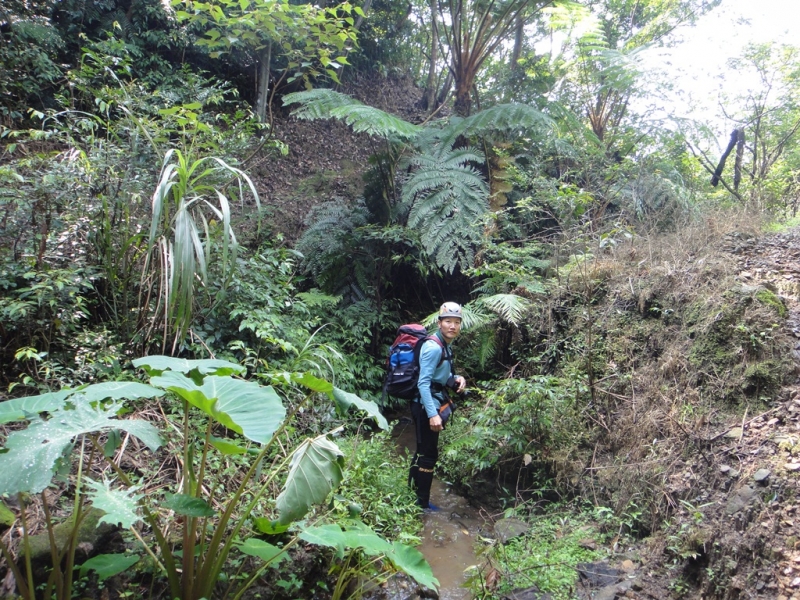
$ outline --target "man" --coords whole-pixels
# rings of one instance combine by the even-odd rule
[[[453,375],[452,366],[453,357],[450,345],[460,332],[462,323],[462,310],[459,304],[452,302],[445,302],[440,308],[438,318],[438,331],[434,334],[438,341],[430,339],[425,340],[420,350],[419,360],[420,368],[417,386],[419,396],[411,402],[411,411],[415,427],[417,448],[410,468],[409,483],[413,482],[416,491],[418,504],[424,509],[437,510],[430,502],[430,492],[435,464],[438,459],[438,444],[439,432],[443,430],[444,425],[438,409],[446,402],[446,393],[444,389],[450,379],[450,385],[457,393],[461,393],[466,387],[465,377]]]

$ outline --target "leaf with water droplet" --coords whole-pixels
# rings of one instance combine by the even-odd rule
[[[39,493],[49,485],[59,460],[71,451],[73,440],[83,434],[118,429],[128,432],[142,440],[153,452],[162,444],[157,429],[147,421],[116,419],[116,413],[121,404],[111,404],[105,407],[97,406],[93,407],[81,402],[73,410],[57,409],[50,420],[36,419],[25,429],[9,434],[5,447],[7,452],[2,455],[2,468],[0,472],[0,494],[15,494],[19,492]]]

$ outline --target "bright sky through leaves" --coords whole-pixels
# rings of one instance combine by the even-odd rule
[[[648,53],[647,66],[665,70],[667,77],[674,85],[673,91],[667,93],[668,110],[679,117],[690,117],[709,123],[716,121],[721,113],[717,105],[720,89],[725,88],[732,92],[752,84],[742,80],[741,74],[733,72],[727,66],[728,60],[739,55],[746,44],[773,41],[800,45],[800,0],[723,0],[721,5],[700,19],[694,27],[685,26],[675,32],[673,39],[677,43],[668,48],[654,48]],[[719,131],[726,141],[729,132]]]

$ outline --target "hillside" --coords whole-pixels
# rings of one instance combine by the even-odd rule
[[[275,231],[283,235],[290,243],[298,237],[305,228],[307,217],[313,207],[332,200],[354,201],[363,191],[363,175],[367,168],[369,157],[380,150],[381,142],[366,135],[354,134],[348,126],[338,120],[308,121],[298,120],[290,115],[291,110],[284,108],[274,111],[274,137],[288,145],[288,154],[284,157],[266,156],[256,159],[251,167],[253,178],[262,196]],[[369,105],[391,113],[411,122],[421,122],[426,114],[417,107],[422,91],[408,78],[385,78],[381,76],[355,73],[340,90]]]

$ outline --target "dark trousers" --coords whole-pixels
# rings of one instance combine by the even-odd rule
[[[416,492],[418,505],[424,508],[429,508],[430,492],[433,476],[434,467],[438,459],[438,444],[439,432],[431,430],[428,417],[423,405],[419,402],[411,401],[411,410],[416,436],[416,449],[409,472],[409,484],[413,485]]]

